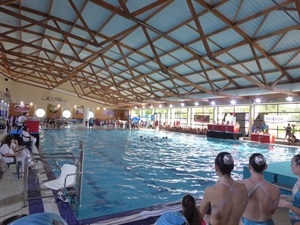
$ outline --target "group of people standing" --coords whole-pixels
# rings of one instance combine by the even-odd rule
[[[216,184],[205,189],[204,196],[200,203],[199,208],[196,208],[196,203],[193,197],[190,195],[185,196],[182,201],[182,207],[184,209],[180,212],[169,212],[162,215],[154,225],[201,225],[205,224],[203,217],[206,217],[206,221],[211,225],[274,225],[272,217],[278,207],[284,207],[294,213],[293,225],[300,225],[300,213],[300,154],[293,157],[291,161],[291,169],[293,173],[299,176],[297,181],[290,196],[284,195],[280,195],[280,190],[276,185],[269,182],[264,179],[264,172],[267,168],[267,163],[265,157],[259,153],[255,153],[250,156],[248,165],[251,176],[246,179],[238,181],[233,180],[231,173],[234,167],[234,161],[232,155],[227,152],[220,152],[215,159],[215,170],[219,178]]]

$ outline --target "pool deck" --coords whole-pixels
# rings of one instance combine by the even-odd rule
[[[38,204],[34,206],[31,202],[24,208],[22,197],[23,195],[23,188],[24,180],[21,178],[18,179],[14,173],[16,168],[12,164],[0,182],[0,191],[1,195],[0,200],[0,223],[6,219],[16,215],[29,214],[42,211],[45,212],[53,212],[59,214],[67,220],[68,224],[72,225],[76,224],[105,225],[116,225],[120,224],[127,225],[140,225],[145,224],[149,225],[153,224],[162,213],[168,211],[180,210],[181,206],[180,203],[167,205],[168,206],[157,209],[146,210],[128,215],[120,215],[119,217],[111,218],[97,222],[93,221],[74,221],[74,217],[63,213],[68,204],[61,201],[56,198],[45,198]],[[283,188],[284,191],[291,189],[295,182],[297,177],[290,172],[290,162],[283,162],[279,163],[275,163],[268,165],[268,170],[264,173],[267,180],[276,184]],[[283,218],[282,214],[286,215],[286,211],[282,210],[277,214],[277,218]],[[275,140],[275,144],[279,144],[288,145],[288,143],[281,140]],[[0,129],[0,138],[7,133]],[[245,169],[244,174],[245,177],[249,176],[249,173]],[[34,148],[35,153],[39,151]],[[42,165],[39,169],[43,170]],[[283,223],[281,225],[289,225]],[[297,146],[300,150],[299,146]]]

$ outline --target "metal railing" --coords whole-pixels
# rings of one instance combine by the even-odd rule
[[[56,172],[58,169],[61,173],[61,169],[59,165],[58,160],[71,160],[72,164],[77,165],[77,172],[75,189],[72,190],[70,195],[66,187],[62,190],[65,196],[75,196],[75,200],[73,201],[74,205],[71,207],[77,210],[80,205],[82,188],[83,163],[84,159],[83,143],[81,140],[79,143],[79,156],[77,160],[73,153],[67,152],[48,153],[36,154],[32,154],[33,157],[28,157],[25,159],[24,172],[23,198],[23,204],[26,208],[28,200],[44,198],[51,197],[56,197],[57,191],[52,190],[53,194],[51,195],[41,195],[41,191],[47,189],[41,189],[41,185],[48,180],[39,181],[39,179],[42,174],[46,173],[46,175]],[[33,160],[36,162],[41,162],[45,171],[42,172],[36,175],[36,185],[38,185],[38,189],[28,191],[29,165]],[[38,192],[40,196],[29,196],[30,191]]]

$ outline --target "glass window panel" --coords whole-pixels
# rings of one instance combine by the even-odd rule
[[[90,111],[89,110],[88,118],[94,118],[94,112]]]
[[[70,118],[71,116],[71,111],[69,110],[65,110],[62,112],[62,116],[65,118]]]
[[[234,112],[234,106],[227,107],[221,106],[219,108],[218,106],[219,113],[230,113]]]
[[[250,107],[248,106],[235,106],[235,108],[234,112],[243,112],[247,113],[248,112],[249,114],[250,110]]]
[[[255,107],[255,112],[259,113],[268,112],[266,113],[271,112],[277,112],[277,105],[275,104],[272,104],[268,105],[257,105],[253,106]]]
[[[46,113],[44,109],[40,108],[35,111],[36,116],[42,118],[40,117],[44,117]]]
[[[300,104],[279,104],[278,107],[278,111],[281,112],[298,112],[296,113],[300,112]]]

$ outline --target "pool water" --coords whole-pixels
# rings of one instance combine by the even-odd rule
[[[281,146],[254,143],[235,140],[210,139],[203,136],[152,130],[129,131],[113,130],[99,130],[95,131],[66,129],[67,130],[51,130],[40,132],[40,144],[44,152],[73,152],[77,157],[79,153],[79,140],[84,142],[84,172],[81,204],[77,216],[79,220],[91,218],[106,216],[127,211],[179,201],[187,192],[198,198],[202,196],[205,188],[215,183],[217,179],[214,169],[214,158],[220,151],[229,151],[233,156],[236,164],[233,173],[234,179],[242,179],[243,166],[247,165],[249,156],[255,152],[260,152],[266,157],[268,163],[285,161],[289,161],[298,149]]]

